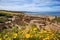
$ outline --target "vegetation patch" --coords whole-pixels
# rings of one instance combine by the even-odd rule
[[[24,29],[17,30],[16,26],[15,28],[14,26],[11,31],[6,33],[6,30],[3,30],[0,34],[0,40],[60,40],[60,33],[59,32],[53,33],[50,31],[45,30],[41,30],[39,31],[37,27],[32,27],[31,25],[31,27],[28,31]]]
[[[0,16],[4,16],[9,18],[13,17],[13,15],[8,13],[2,12],[0,12]]]
[[[1,19],[0,18],[0,23],[4,23],[5,21]]]
[[[60,17],[59,17],[55,19],[57,22],[60,22]]]

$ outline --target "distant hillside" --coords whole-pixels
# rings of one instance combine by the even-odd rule
[[[2,11],[7,12],[18,13],[24,13],[19,11],[14,11],[4,10],[0,10],[0,13]]]

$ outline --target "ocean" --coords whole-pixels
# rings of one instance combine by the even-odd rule
[[[52,16],[60,16],[60,12],[25,12],[26,14],[37,15],[41,15]]]

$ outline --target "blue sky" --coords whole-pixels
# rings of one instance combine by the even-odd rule
[[[48,11],[60,11],[60,0],[0,0],[0,10],[7,10],[20,11],[31,11],[36,12],[45,11],[43,12]]]

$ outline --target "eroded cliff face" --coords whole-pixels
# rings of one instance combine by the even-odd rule
[[[35,24],[40,31],[42,29],[47,30],[56,31],[60,31],[60,21],[59,23],[54,19],[58,18],[54,16],[43,16],[39,15],[41,16],[29,15],[21,13],[17,13],[13,12],[14,13],[10,12],[7,12],[9,15],[10,13],[9,17],[5,16],[7,15],[3,16],[5,15],[0,16],[0,20],[1,18],[0,23],[0,30],[6,29],[10,29],[15,26],[19,29],[23,28],[20,26],[28,26],[25,28],[30,28],[31,27],[31,25]],[[11,14],[13,16],[11,17],[10,17]],[[29,25],[30,27],[28,27]],[[0,12],[0,14],[1,14],[1,13]]]

